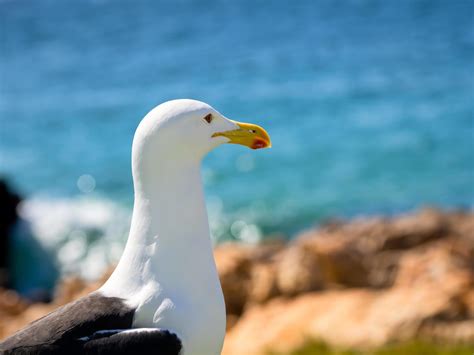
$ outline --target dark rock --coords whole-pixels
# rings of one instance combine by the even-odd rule
[[[20,196],[14,192],[5,180],[0,179],[0,287],[10,287],[9,257],[11,232],[12,227],[18,221],[17,207],[21,200]]]

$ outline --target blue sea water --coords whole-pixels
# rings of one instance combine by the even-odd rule
[[[130,152],[134,129],[147,111],[163,101],[176,98],[193,98],[206,101],[230,118],[262,124],[272,136],[273,149],[256,151],[234,146],[223,146],[206,157],[203,170],[212,233],[216,241],[235,239],[254,242],[269,234],[282,234],[288,237],[329,217],[400,213],[429,204],[449,208],[473,208],[474,200],[474,1],[377,0],[215,1],[41,0],[1,0],[0,109],[0,173],[8,177],[27,198],[21,212],[45,247],[57,251],[63,271],[75,265],[86,275],[118,256],[127,232],[133,192],[130,170]]]

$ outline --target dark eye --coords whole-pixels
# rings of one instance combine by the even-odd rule
[[[209,114],[207,115],[203,118],[206,122],[210,124],[212,122],[213,118],[212,114]]]

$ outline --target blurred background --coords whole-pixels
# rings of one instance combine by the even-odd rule
[[[445,209],[472,209],[474,200],[474,2],[470,1],[389,1],[365,0],[337,1],[226,1],[28,0],[1,0],[0,123],[0,174],[23,199],[18,208],[20,223],[15,227],[11,245],[13,264],[11,282],[24,294],[38,287],[52,288],[59,274],[78,274],[87,279],[96,279],[121,253],[128,232],[133,194],[130,166],[131,141],[139,121],[151,108],[168,99],[191,98],[205,101],[230,118],[262,124],[272,137],[273,149],[253,152],[237,147],[223,147],[211,153],[204,162],[203,171],[211,229],[215,244],[230,240],[253,244],[269,239],[290,239],[303,231],[330,219],[380,215],[395,216],[429,205]]]

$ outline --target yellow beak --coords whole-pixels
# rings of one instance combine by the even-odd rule
[[[221,136],[225,137],[229,139],[228,143],[244,145],[252,149],[269,148],[271,147],[271,141],[269,136],[267,132],[261,127],[257,125],[246,123],[242,123],[235,121],[231,121],[240,127],[235,130],[214,133],[211,137],[216,137]]]

